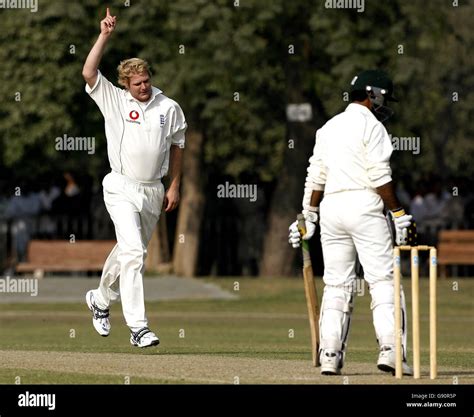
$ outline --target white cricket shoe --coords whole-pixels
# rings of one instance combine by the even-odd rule
[[[323,350],[320,357],[321,369],[321,375],[341,375],[341,353],[333,350]]]
[[[89,309],[92,311],[93,315],[92,322],[95,329],[101,336],[106,337],[109,335],[111,327],[109,319],[109,309],[99,309],[95,303],[93,290],[89,290],[86,295],[86,301]]]
[[[379,355],[378,359],[377,364],[378,369],[385,372],[390,372],[395,376],[396,359],[395,350],[392,346],[382,346]],[[406,361],[403,361],[402,364],[403,375],[409,376],[413,376],[413,371],[408,365]]]
[[[160,342],[158,338],[148,327],[145,327],[136,332],[131,332],[130,342],[133,346],[137,346],[143,348],[158,345]]]

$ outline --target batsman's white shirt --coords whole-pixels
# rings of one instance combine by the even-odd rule
[[[127,91],[119,88],[110,83],[98,70],[98,76],[95,85],[91,88],[86,84],[86,91],[96,103],[104,116],[108,155],[110,164],[112,170],[131,179],[143,182],[157,181],[166,175],[168,171],[170,147],[172,144],[184,147],[185,141],[185,131],[187,126],[183,112],[179,105],[173,100],[162,94],[161,90],[152,86],[152,95],[144,110],[139,102]]]
[[[316,133],[316,142],[308,170],[305,187],[304,207],[309,205],[312,190],[324,190],[324,195],[349,190],[374,189],[391,181],[391,171],[389,162],[393,149],[391,141],[385,128],[376,118],[368,108],[358,104],[352,103],[347,106],[345,111],[332,118]]]

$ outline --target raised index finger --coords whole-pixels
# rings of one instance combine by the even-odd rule
[[[106,17],[111,16],[110,13],[110,11],[108,7],[107,6],[106,12],[106,16],[108,16]]]

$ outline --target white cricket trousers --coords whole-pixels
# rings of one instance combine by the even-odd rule
[[[104,309],[121,297],[123,313],[126,323],[134,332],[147,325],[144,300],[143,277],[147,247],[160,215],[164,196],[164,187],[161,181],[146,183],[138,182],[113,171],[104,177],[103,181],[104,201],[115,227],[117,243],[109,255],[104,265],[99,287],[94,294],[98,307]]]
[[[353,307],[356,272],[355,263],[357,253],[364,271],[364,277],[368,284],[372,300],[371,306],[376,336],[380,345],[394,345],[394,303],[393,274],[393,243],[387,222],[383,212],[383,201],[376,192],[369,190],[354,190],[325,195],[320,206],[320,214],[321,238],[325,270],[323,279],[325,284],[322,306],[322,313],[320,327],[322,348],[344,350],[347,340],[351,312]]]

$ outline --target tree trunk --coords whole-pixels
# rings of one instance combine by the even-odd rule
[[[182,185],[182,196],[179,208],[173,255],[173,269],[175,274],[188,277],[196,276],[197,262],[198,262],[200,233],[205,199],[203,191],[201,176],[201,159],[203,140],[202,134],[197,132],[191,132],[187,134],[186,147],[184,154]]]
[[[171,270],[170,253],[167,234],[166,213],[163,211],[160,216],[158,224],[153,233],[147,249],[148,254],[146,260],[146,270],[151,272],[166,273]]]
[[[306,128],[301,124],[291,123],[288,130],[289,136],[294,142],[294,148],[286,151],[284,163],[272,200],[265,238],[260,275],[265,276],[288,276],[292,274],[292,268],[294,257],[300,251],[295,251],[288,243],[288,228],[291,223],[296,220],[296,216],[302,209],[301,204],[303,196],[305,176],[309,157],[314,146],[314,130]]]
[[[296,220],[296,216],[302,209],[302,201],[304,190],[304,184],[308,162],[314,148],[316,128],[322,125],[325,118],[324,108],[317,98],[307,99],[303,90],[303,77],[306,70],[309,75],[310,69],[304,61],[299,65],[288,64],[286,71],[287,87],[286,102],[299,104],[312,101],[313,107],[313,119],[306,122],[287,121],[287,139],[292,141],[292,146],[288,146],[284,158],[283,166],[272,199],[266,231],[260,271],[260,276],[287,276],[292,275],[294,257],[300,251],[296,251],[288,244],[288,228],[291,223]]]

